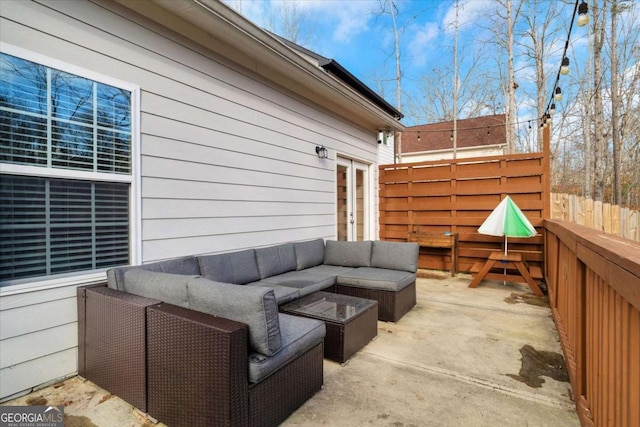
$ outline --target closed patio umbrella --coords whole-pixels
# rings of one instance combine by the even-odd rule
[[[535,236],[537,233],[535,229],[524,214],[510,197],[506,196],[500,203],[491,213],[479,228],[478,232],[482,234],[496,236],[505,236],[505,255],[507,255],[507,237],[529,238]]]

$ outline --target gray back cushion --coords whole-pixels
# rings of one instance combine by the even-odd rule
[[[371,261],[371,267],[406,271],[416,273],[418,266],[419,245],[417,243],[399,242],[373,241]]]
[[[304,242],[298,242],[294,243],[296,259],[296,270],[302,270],[323,264],[325,253],[325,246],[323,238]]]
[[[200,274],[208,279],[220,282],[238,284],[244,284],[260,280],[260,275],[254,249],[244,250],[244,251],[197,257],[200,269]]]
[[[189,308],[187,289],[187,283],[195,278],[200,276],[194,275],[186,275],[165,273],[134,268],[128,270],[123,274],[124,278],[123,283],[125,292],[158,300],[183,307]]]
[[[176,274],[191,275],[199,275],[200,271],[198,263],[195,257],[190,256],[136,266],[130,266],[114,268],[107,271],[108,286],[113,289],[124,291],[124,273],[132,269],[135,269]]]
[[[372,242],[370,241],[355,242],[335,241],[330,240],[326,242],[325,251],[324,264],[334,265],[348,267],[369,267],[371,260]]]
[[[244,286],[215,282],[201,277],[190,280],[187,287],[190,309],[211,314],[247,324],[249,331],[249,343],[252,349],[267,356],[272,356],[280,349],[282,344],[279,324],[278,309],[274,293],[271,289],[262,287]]]
[[[255,253],[261,279],[292,271],[296,269],[296,258],[294,246],[292,243],[285,244],[269,247],[256,249]]]

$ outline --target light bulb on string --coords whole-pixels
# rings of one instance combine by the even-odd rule
[[[569,58],[565,56],[562,61],[560,72],[562,75],[566,75],[569,74]]]
[[[589,22],[588,6],[586,2],[582,0],[582,2],[578,7],[578,16],[577,25],[580,26],[584,26],[588,24]]]
[[[562,92],[560,87],[556,87],[555,92],[555,93],[554,97],[555,101],[560,102],[562,99]]]

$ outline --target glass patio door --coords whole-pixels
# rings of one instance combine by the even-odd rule
[[[368,172],[369,168],[368,165],[352,160],[338,157],[337,162],[336,174],[337,196],[336,204],[337,208],[337,240],[344,241],[361,241],[369,238],[369,220],[370,214],[369,203]]]

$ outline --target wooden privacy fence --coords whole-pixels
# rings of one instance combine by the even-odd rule
[[[597,201],[574,195],[555,193],[551,193],[551,219],[559,219],[609,233],[618,235],[633,240],[640,240],[640,213],[635,210]]]
[[[560,336],[578,412],[583,426],[640,426],[640,243],[609,235],[578,225],[556,220],[545,221],[546,279],[553,316]]]
[[[538,231],[539,235],[529,239],[508,239],[509,252],[521,252],[524,260],[541,267],[543,259],[543,220],[549,216],[549,194],[544,190],[549,188],[549,170],[542,153],[530,153],[513,155],[403,164],[383,165],[379,166],[380,226],[380,239],[394,241],[406,241],[410,233],[418,226],[423,233],[458,233],[458,271],[469,271],[474,262],[486,260],[491,252],[502,249],[505,239],[479,234],[477,229],[506,194],[511,196]],[[450,269],[451,258],[449,249],[425,248],[420,249],[419,268]]]

